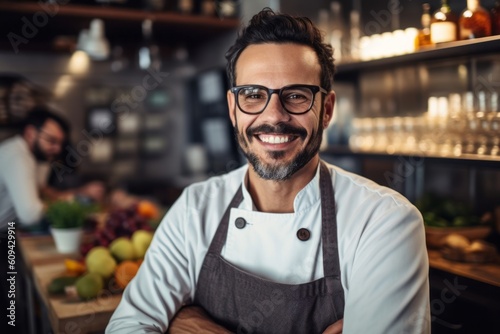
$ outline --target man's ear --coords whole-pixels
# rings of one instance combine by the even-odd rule
[[[23,135],[29,146],[33,145],[32,144],[35,140],[38,132],[35,126],[31,125],[27,125],[24,130]]]
[[[332,90],[325,96],[324,105],[324,110],[322,123],[323,125],[323,129],[326,129],[328,126],[333,117],[335,103],[336,99],[336,95],[334,91]]]
[[[234,127],[236,123],[235,120],[235,107],[236,103],[234,94],[229,90],[227,92],[227,99],[229,114],[233,127]]]

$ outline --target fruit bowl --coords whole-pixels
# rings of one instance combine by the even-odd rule
[[[426,241],[428,248],[442,248],[444,240],[446,236],[453,233],[461,235],[472,241],[485,238],[492,232],[492,226],[481,226],[454,227],[437,227],[425,226]]]

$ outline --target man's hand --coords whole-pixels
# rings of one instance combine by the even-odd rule
[[[86,196],[92,199],[97,202],[103,201],[102,200],[105,194],[105,187],[103,183],[98,181],[93,181],[86,184],[79,189],[78,188],[78,193]]]
[[[343,329],[343,319],[338,320],[338,321],[326,328],[323,334],[341,334]]]
[[[168,334],[185,334],[190,333],[213,334],[231,334],[232,332],[217,324],[209,317],[201,307],[195,306],[185,306],[176,314],[169,327]]]

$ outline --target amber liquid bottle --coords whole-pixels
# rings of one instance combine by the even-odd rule
[[[491,9],[492,19],[492,34],[499,35],[500,35],[500,1],[496,1],[495,4],[495,6]]]
[[[441,0],[441,8],[434,13],[431,22],[430,31],[431,29],[431,40],[433,44],[439,43],[456,41],[458,38],[458,20],[456,15],[452,12],[447,0]]]
[[[463,11],[463,12],[459,20],[460,39],[464,40],[467,39],[471,39],[489,36],[491,35],[491,29],[492,25],[491,18],[489,12],[484,9],[480,4],[480,0],[467,0],[467,9]]]
[[[423,13],[421,19],[422,28],[419,32],[418,37],[418,46],[419,48],[427,46],[432,45],[430,28],[431,20],[430,10],[430,6],[427,2],[422,5],[423,7]]]

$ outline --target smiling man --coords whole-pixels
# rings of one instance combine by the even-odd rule
[[[160,224],[140,270],[124,292],[123,297],[107,328],[107,333],[194,332],[284,333],[428,333],[430,329],[428,266],[422,218],[417,209],[398,193],[320,160],[319,151],[322,135],[332,118],[335,96],[332,88],[334,68],[331,47],[322,42],[321,34],[308,19],[275,13],[268,8],[253,17],[227,54],[229,81],[232,87],[227,94],[229,113],[237,140],[249,163],[236,171],[187,187]]]

